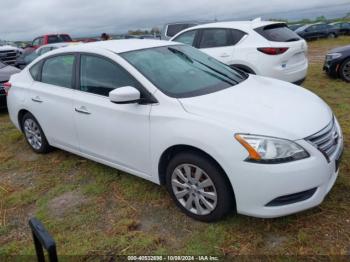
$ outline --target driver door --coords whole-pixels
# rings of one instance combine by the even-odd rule
[[[118,104],[112,103],[109,99],[109,92],[117,88],[125,86],[132,86],[140,90],[140,85],[137,80],[133,77],[123,68],[115,62],[105,57],[91,54],[81,54],[80,59],[78,87],[74,103],[74,113],[78,136],[80,151],[85,155],[96,160],[118,167],[121,167],[141,173],[145,173],[149,167],[149,139],[150,115],[151,105],[141,105],[137,103],[127,104]]]

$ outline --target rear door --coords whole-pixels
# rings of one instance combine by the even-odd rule
[[[76,131],[73,116],[73,98],[75,94],[73,89],[74,85],[74,74],[75,54],[63,54],[49,57],[42,62],[42,67],[38,76],[31,87],[30,96],[30,110],[39,122],[44,132],[48,139],[54,146],[58,146],[68,150],[78,151],[78,147]]]
[[[244,32],[238,30],[222,28],[208,28],[200,30],[196,47],[202,51],[224,63],[229,65],[233,63],[234,52],[235,50],[234,46],[238,43],[245,34]]]

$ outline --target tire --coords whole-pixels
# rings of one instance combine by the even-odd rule
[[[21,122],[24,135],[28,144],[34,152],[41,154],[47,153],[49,152],[51,148],[49,144],[43,131],[38,122],[32,114],[28,113],[26,113],[23,117]]]
[[[347,82],[350,82],[350,58],[346,59],[341,65],[339,70],[339,74],[342,79]]]
[[[176,204],[186,215],[200,221],[207,222],[213,222],[219,220],[233,210],[235,202],[233,193],[227,177],[214,161],[195,152],[188,152],[175,155],[170,161],[167,167],[166,174],[166,186],[169,193]],[[198,180],[194,174],[198,174]],[[185,206],[188,202],[188,207]]]

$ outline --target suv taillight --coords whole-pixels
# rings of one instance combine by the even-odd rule
[[[9,90],[11,87],[12,86],[10,82],[5,82],[3,85],[6,95],[8,94]]]
[[[285,47],[281,47],[277,48],[273,47],[264,47],[260,48],[257,48],[257,50],[265,54],[270,55],[279,55],[284,53],[290,48]]]

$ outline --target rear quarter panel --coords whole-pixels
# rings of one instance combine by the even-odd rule
[[[33,81],[27,69],[18,74],[12,75],[9,81],[12,85],[8,93],[7,100],[8,110],[10,119],[15,126],[20,130],[20,124],[18,120],[19,111],[23,109],[30,112],[30,108],[28,106],[28,101],[30,98],[30,86],[32,85]]]

